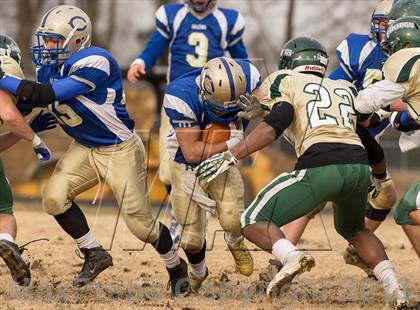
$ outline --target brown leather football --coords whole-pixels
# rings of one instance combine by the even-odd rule
[[[209,123],[203,131],[201,136],[200,141],[205,142],[209,144],[214,144],[224,142],[230,139],[230,129],[229,125],[226,125],[214,123]]]

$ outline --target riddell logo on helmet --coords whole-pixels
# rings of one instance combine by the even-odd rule
[[[326,70],[323,67],[314,65],[306,65],[304,69],[304,71],[309,71],[320,72],[322,73]]]

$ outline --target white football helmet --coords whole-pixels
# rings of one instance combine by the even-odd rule
[[[234,120],[238,117],[237,114],[240,110],[237,101],[241,95],[245,95],[247,87],[246,77],[240,65],[232,59],[227,57],[219,57],[208,61],[202,70],[199,81],[200,95],[205,113],[211,120],[217,123],[227,124]]]
[[[89,47],[91,43],[91,21],[87,14],[79,8],[71,5],[60,5],[49,10],[43,17],[35,35],[37,40],[37,45],[31,48],[33,62],[38,66],[56,66],[61,64],[73,54],[84,48]],[[52,48],[47,48],[44,39],[47,38],[57,41],[56,47]],[[64,41],[63,47],[60,47],[59,40]]]
[[[386,38],[386,32],[388,28],[389,20],[389,14],[393,5],[393,0],[382,0],[376,7],[372,15],[371,20],[371,24],[370,35],[371,39],[377,43],[383,42]]]

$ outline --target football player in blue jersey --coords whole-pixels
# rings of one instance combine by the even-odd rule
[[[16,107],[16,98],[6,91],[0,89],[0,126],[5,122],[10,132],[0,135],[0,153],[8,149],[14,145],[22,138],[35,144],[34,149],[37,155],[41,155],[40,160],[48,160],[51,156],[49,150],[36,133],[56,127],[56,119],[52,114],[41,111],[27,124]],[[17,231],[17,224],[13,212],[13,197],[9,182],[6,177],[2,162],[0,159],[0,255],[9,269],[13,279],[18,285],[25,286],[29,286],[31,278],[29,266],[21,257],[22,247],[19,247],[15,242]],[[21,64],[21,54],[20,50],[14,41],[9,37],[5,35],[0,35],[0,72],[20,78],[25,78],[19,63]],[[42,147],[42,152],[38,148],[36,140],[41,141]]]
[[[32,48],[32,57],[38,68],[37,73],[38,83],[28,80],[22,80],[7,76],[0,80],[0,87],[19,97],[21,104],[31,107],[48,107],[57,118],[62,129],[74,139],[69,148],[59,161],[43,192],[42,204],[46,212],[53,215],[63,230],[73,238],[83,254],[85,261],[81,271],[74,281],[74,286],[82,286],[90,282],[101,272],[112,265],[112,257],[104,250],[91,231],[83,213],[74,200],[77,195],[103,181],[110,185],[124,219],[130,231],[143,242],[151,243],[165,263],[170,276],[172,295],[182,296],[188,294],[188,284],[187,266],[174,249],[168,228],[153,218],[147,192],[145,158],[144,147],[141,140],[134,132],[134,123],[128,114],[124,100],[121,71],[115,59],[105,50],[91,45],[91,21],[84,11],[74,6],[60,5],[49,10],[43,17],[36,33],[37,45]]]
[[[172,3],[161,6],[157,11],[155,16],[156,30],[150,38],[145,48],[131,66],[127,75],[128,81],[136,82],[139,76],[146,74],[146,70],[150,70],[161,56],[166,48],[169,47],[167,80],[168,84],[186,73],[202,67],[210,59],[222,56],[227,52],[235,59],[246,59],[248,55],[242,39],[245,28],[245,21],[241,14],[235,10],[226,8],[220,8],[216,6],[218,0],[186,0],[185,4],[177,3]],[[169,156],[166,150],[166,139],[169,129],[169,125],[167,117],[162,109],[161,114],[161,122],[159,132],[160,163],[159,172],[159,178],[167,187],[170,192]],[[180,236],[180,229],[173,220],[171,232],[176,242]]]
[[[208,275],[205,259],[206,211],[210,211],[218,216],[220,224],[225,233],[225,240],[233,256],[238,271],[247,276],[251,275],[253,271],[253,261],[243,241],[240,228],[240,216],[244,208],[244,186],[240,173],[237,168],[212,180],[207,186],[202,187],[196,179],[193,168],[208,157],[231,148],[243,138],[242,122],[238,117],[239,108],[237,102],[239,96],[252,93],[261,84],[259,71],[247,61],[238,61],[225,57],[219,57],[209,61],[201,71],[200,76],[193,72],[177,79],[168,85],[164,99],[164,108],[169,118],[170,126],[167,143],[170,159],[171,185],[172,183],[171,201],[177,220],[182,226],[180,245],[185,252],[190,264],[190,286],[193,294],[197,293],[202,283]],[[220,124],[231,128],[227,140],[210,142],[202,139],[202,130],[216,124]]]

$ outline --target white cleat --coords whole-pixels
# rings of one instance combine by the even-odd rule
[[[399,309],[397,310],[404,309],[408,309],[408,306],[409,302],[407,292],[400,286],[394,290],[389,296],[385,295],[386,303],[385,308],[384,306],[383,310],[390,309]]]
[[[287,283],[291,283],[294,278],[298,275],[304,272],[309,272],[315,265],[315,261],[313,257],[305,252],[299,252],[299,254],[293,256],[287,260],[285,264],[282,268],[274,277],[268,285],[266,292],[267,297],[269,297],[274,293],[279,293],[281,288]]]

